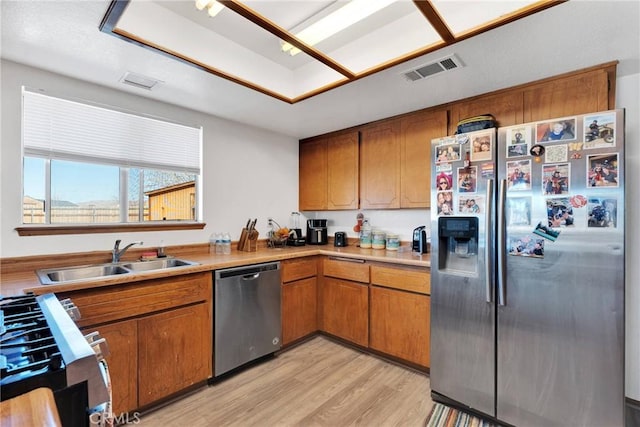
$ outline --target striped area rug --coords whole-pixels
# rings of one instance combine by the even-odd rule
[[[493,427],[494,424],[463,412],[449,407],[439,403],[435,403],[429,416],[425,424],[425,427]]]

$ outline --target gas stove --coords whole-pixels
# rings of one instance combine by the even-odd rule
[[[95,333],[84,337],[74,322],[81,315],[70,301],[59,301],[53,293],[37,296],[29,294],[21,296],[0,298],[0,400],[6,400],[40,387],[50,388],[53,392],[63,426],[89,425],[89,414],[98,410],[104,411],[110,403],[108,372],[102,354],[106,355],[105,343]]]

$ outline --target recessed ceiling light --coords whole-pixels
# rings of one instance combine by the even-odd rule
[[[126,84],[139,88],[149,90],[156,88],[160,84],[164,82],[153,78],[130,72],[126,72],[120,80],[120,82]]]

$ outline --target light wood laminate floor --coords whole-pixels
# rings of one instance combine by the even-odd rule
[[[316,337],[272,359],[247,369],[227,379],[141,417],[141,426],[239,426],[243,427],[300,426],[410,426],[422,427],[433,405],[430,396],[430,385],[428,376],[338,344],[324,337]]]

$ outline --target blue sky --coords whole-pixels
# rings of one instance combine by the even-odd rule
[[[119,193],[119,167],[52,160],[52,199],[69,201],[75,203],[102,200],[110,200],[117,201]],[[44,159],[25,157],[24,166],[24,195],[39,199],[44,199],[45,193],[45,184]]]

